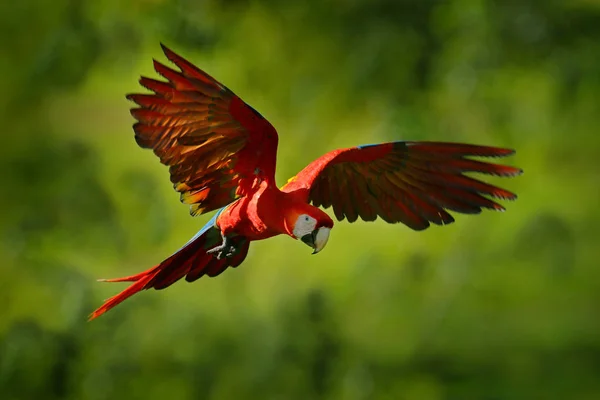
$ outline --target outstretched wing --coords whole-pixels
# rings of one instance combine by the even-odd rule
[[[474,160],[466,157],[503,157],[513,154],[514,150],[465,144],[434,142],[415,142],[405,141],[363,146],[333,151],[314,161],[288,182],[281,190],[288,192],[295,192],[306,201],[325,208],[332,206],[338,220],[356,221],[359,217],[366,221],[374,221],[378,216],[391,223],[401,222],[415,230],[423,230],[432,223],[440,225],[451,223],[454,219],[446,210],[469,214],[480,213],[483,208],[498,210],[505,209],[488,197],[510,200],[516,199],[516,194],[462,174],[466,172],[476,172],[499,176],[514,176],[522,173],[521,169]]]
[[[261,181],[268,180],[274,182],[278,137],[276,131],[269,122],[222,84],[161,44],[167,58],[178,67],[178,72],[154,60],[154,69],[168,81],[160,81],[145,77],[140,78],[140,84],[154,93],[152,94],[131,94],[126,97],[140,106],[131,110],[132,115],[138,120],[134,127],[136,141],[140,147],[153,149],[162,163],[170,167],[171,180],[176,190],[181,193],[181,201],[191,205],[191,215],[197,215],[225,206],[234,200],[251,192]]]

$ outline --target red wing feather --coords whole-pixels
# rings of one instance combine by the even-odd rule
[[[346,218],[352,223],[358,216],[365,221],[374,220],[378,216],[391,223],[400,222],[416,230],[426,229],[431,223],[439,225],[450,224],[455,220],[446,210],[464,213],[479,213],[484,208],[504,211],[502,206],[488,197],[509,200],[516,200],[516,194],[463,174],[473,172],[503,177],[517,176],[522,172],[519,168],[475,160],[469,157],[504,157],[514,154],[513,150],[501,148],[454,143],[432,142],[392,142],[333,151],[326,154],[308,166],[281,189],[286,192],[295,192],[307,201],[326,208],[332,206],[338,221]]]
[[[170,167],[171,179],[183,202],[190,204],[192,215],[201,214],[225,206],[237,198],[249,194],[260,180],[274,180],[276,153],[278,138],[275,129],[259,114],[223,85],[207,74],[167,48],[162,46],[164,52],[168,59],[178,67],[178,71],[154,60],[154,68],[166,81],[142,77],[139,83],[154,94],[131,94],[126,97],[140,106],[131,110],[131,114],[138,122],[134,124],[135,138],[140,147],[153,149],[162,163]]]

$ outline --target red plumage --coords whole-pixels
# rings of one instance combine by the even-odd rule
[[[137,121],[134,125],[135,138],[140,147],[151,149],[169,169],[174,188],[181,194],[181,201],[190,205],[192,216],[217,209],[221,209],[193,240],[157,266],[136,275],[104,281],[111,282],[133,282],[127,289],[107,301],[89,317],[96,318],[134,294],[145,289],[163,289],[184,277],[190,283],[204,276],[217,276],[227,268],[239,266],[247,255],[250,242],[284,234],[303,241],[318,252],[326,245],[333,220],[317,207],[332,208],[337,219],[372,221],[379,217],[390,223],[400,222],[415,230],[425,229],[432,223],[440,226],[455,221],[448,211],[476,214],[483,209],[504,210],[494,199],[515,200],[516,194],[464,174],[479,173],[503,177],[515,176],[522,172],[518,168],[481,161],[473,158],[506,157],[515,152],[508,149],[467,144],[436,142],[394,142],[335,150],[324,155],[311,163],[279,190],[274,182],[278,136],[272,125],[225,86],[175,53],[163,46],[166,57],[178,67],[179,72],[154,60],[154,68],[166,81],[142,77],[139,83],[153,94],[131,94],[126,97],[139,105],[130,112]]]
[[[513,167],[474,160],[468,157],[504,157],[515,153],[509,149],[454,143],[432,142],[392,142],[338,150],[328,153],[310,164],[281,189],[285,192],[294,193],[317,206],[332,207],[338,220],[348,219],[350,223],[360,218],[366,221],[372,221],[378,216],[391,223],[401,222],[416,230],[428,228],[430,221],[441,226],[455,221],[446,209],[464,213],[480,213],[482,208],[505,210],[502,206],[485,196],[508,200],[517,199],[513,193],[464,175],[466,171],[506,177],[520,174],[522,170]]]

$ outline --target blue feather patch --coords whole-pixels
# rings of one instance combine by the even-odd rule
[[[217,228],[216,221],[219,215],[224,211],[227,206],[225,206],[217,211],[213,216],[195,235],[185,244],[178,250],[174,253],[174,254],[180,251],[198,238],[204,234],[210,229],[213,228]]]

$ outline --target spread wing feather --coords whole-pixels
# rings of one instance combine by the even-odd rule
[[[516,200],[514,193],[481,181],[464,174],[474,172],[503,177],[519,175],[522,171],[518,168],[475,160],[470,157],[504,157],[515,153],[510,149],[454,143],[432,142],[410,142],[406,141],[355,147],[327,153],[309,165],[281,189],[286,192],[295,192],[307,201],[325,208],[332,206],[337,219],[353,222],[360,218],[366,221],[372,221],[379,217],[390,223],[400,222],[415,230],[425,229],[432,223],[439,225],[451,223],[454,219],[447,210],[470,214],[480,213],[482,209],[505,210],[493,199]]]
[[[191,215],[197,215],[223,207],[239,197],[249,194],[263,180],[274,180],[278,136],[271,124],[227,88],[210,76],[167,48],[162,46],[166,57],[178,67],[179,72],[154,60],[154,69],[167,81],[161,81],[145,77],[140,78],[140,84],[154,94],[131,94],[126,97],[140,106],[131,110],[131,114],[138,122],[134,124],[135,138],[140,147],[152,149],[162,163],[170,167],[170,174],[175,190],[181,193],[181,202],[191,205]]]

